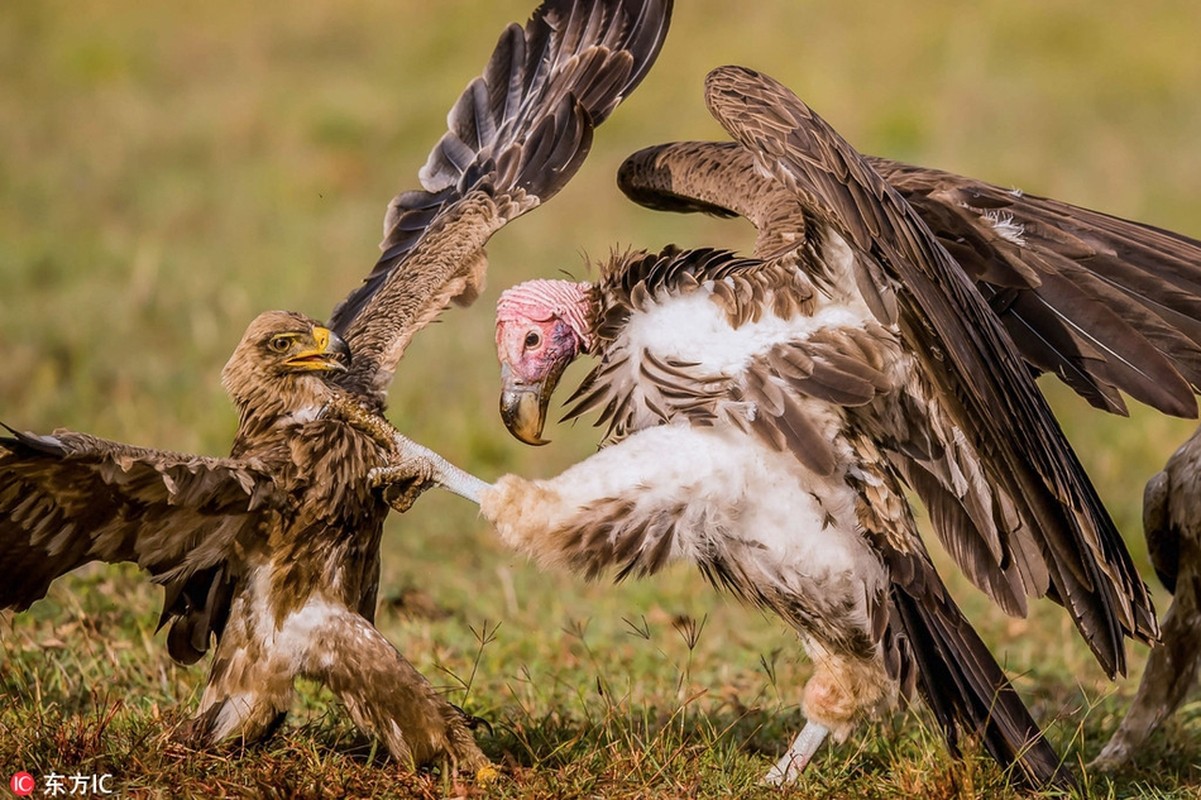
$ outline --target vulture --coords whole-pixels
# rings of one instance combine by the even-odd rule
[[[1162,584],[1174,597],[1161,622],[1161,643],[1151,650],[1135,697],[1122,723],[1092,765],[1105,770],[1114,770],[1128,762],[1143,743],[1183,702],[1189,690],[1195,685],[1201,663],[1201,495],[1201,433],[1200,429],[1170,457],[1164,469],[1149,480],[1144,491],[1143,525],[1151,561]]]
[[[584,353],[599,360],[571,399],[568,420],[594,410],[605,433],[600,451],[550,480],[504,476],[481,493],[481,511],[506,543],[538,561],[584,574],[651,575],[675,560],[693,561],[711,582],[750,604],[772,610],[795,629],[815,666],[800,701],[807,723],[766,777],[773,784],[794,780],[829,733],[840,741],[860,722],[916,690],[932,710],[953,753],[964,736],[975,737],[1020,783],[1042,785],[1072,780],[996,662],[957,606],[931,562],[905,495],[911,489],[926,507],[938,539],[969,580],[1010,615],[1026,615],[1030,599],[1045,596],[1062,605],[1108,675],[1125,672],[1125,638],[1152,643],[1159,634],[1152,604],[1117,531],[1033,379],[1050,370],[1096,406],[1121,413],[1123,391],[1173,414],[1196,415],[1193,391],[1201,382],[1201,241],[947,173],[862,156],[782,84],[747,68],[721,67],[706,79],[706,104],[734,141],[666,144],[636,153],[620,168],[619,185],[633,200],[655,209],[746,216],[759,230],[753,258],[710,249],[618,252],[602,265],[597,283],[534,280],[505,291],[497,305],[496,341],[502,376],[501,417],[519,440],[540,445],[547,405],[566,364]]]
[[[472,81],[449,113],[448,128],[419,173],[421,189],[400,194],[388,206],[380,257],[365,281],[338,305],[325,325],[298,313],[269,311],[253,319],[223,370],[223,383],[240,416],[230,456],[214,458],[136,447],[62,429],[49,435],[15,432],[0,440],[0,608],[27,609],[58,576],[89,562],[135,562],[166,588],[162,618],[171,657],[192,664],[216,641],[210,675],[188,734],[204,745],[233,736],[251,742],[275,729],[290,706],[296,675],[319,680],[339,697],[360,729],[382,740],[396,760],[413,766],[438,760],[469,771],[489,768],[463,713],[446,701],[372,625],[380,573],[379,540],[390,505],[404,511],[441,463],[427,451],[393,436],[384,416],[387,387],[411,337],[453,301],[470,302],[481,288],[486,266],[484,244],[500,227],[551,198],[573,176],[590,149],[593,131],[639,83],[658,54],[669,24],[672,0],[545,0],[525,25],[506,28],[481,76]],[[372,468],[392,466],[392,482],[377,493],[367,478]]]

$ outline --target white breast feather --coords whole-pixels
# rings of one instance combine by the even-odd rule
[[[634,314],[625,326],[624,337],[631,353],[636,354],[646,349],[661,359],[669,358],[700,364],[703,371],[732,377],[744,370],[753,359],[781,343],[802,340],[816,331],[828,327],[859,326],[864,323],[866,310],[858,305],[828,303],[811,316],[799,315],[786,319],[767,312],[756,322],[749,322],[736,329],[731,327],[723,310],[712,300],[706,286],[690,295],[665,297],[643,312]]]
[[[799,592],[814,591],[817,586],[858,599],[883,589],[887,580],[885,571],[859,533],[855,513],[856,495],[839,473],[825,478],[812,474],[790,454],[774,451],[732,427],[697,428],[670,424],[643,430],[571,467],[553,479],[537,482],[553,490],[561,503],[558,509],[544,509],[551,517],[568,517],[600,498],[622,497],[636,501],[625,522],[630,526],[665,513],[675,513],[677,535],[672,552],[672,559],[701,561],[716,549],[756,563],[746,565],[767,580],[776,580]]]

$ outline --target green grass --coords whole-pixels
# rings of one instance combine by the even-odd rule
[[[392,0],[164,4],[17,0],[0,20],[0,419],[27,430],[66,426],[129,442],[221,454],[237,422],[217,380],[246,323],[261,309],[286,306],[322,318],[373,264],[384,206],[395,190],[410,188],[456,94],[479,71],[503,23],[528,16],[534,1],[417,3]],[[168,734],[196,705],[205,670],[172,665],[154,631],[159,593],[131,568],[90,568],[57,584],[29,613],[0,621],[0,771],[112,773],[123,796],[443,796],[460,790],[495,797],[589,796],[1005,797],[1004,777],[986,757],[949,760],[925,712],[901,712],[823,753],[800,785],[785,793],[760,789],[756,782],[801,723],[796,703],[809,668],[781,623],[719,597],[687,568],[644,583],[585,585],[565,575],[542,574],[502,550],[468,503],[433,492],[390,525],[385,542],[381,630],[460,704],[494,724],[479,740],[503,771],[491,787],[454,787],[438,775],[408,776],[359,737],[325,691],[307,685],[288,728],[261,747],[199,754],[172,742]],[[586,273],[581,253],[602,258],[612,246],[748,245],[749,230],[738,223],[652,214],[623,201],[612,178],[624,154],[662,140],[721,136],[700,102],[703,74],[718,63],[747,63],[785,81],[863,150],[958,171],[1201,236],[1201,64],[1196,45],[1201,6],[1182,0],[1137,6],[1113,1],[851,4],[764,0],[754,5],[681,0],[672,35],[645,85],[606,123],[580,176],[552,203],[500,233],[491,246],[490,290],[473,309],[452,311],[416,339],[392,389],[392,417],[405,431],[487,478],[506,471],[547,476],[593,451],[595,432],[585,426],[556,428],[551,448],[523,449],[498,425],[491,314],[497,291],[525,277]],[[1108,683],[1059,609],[1040,604],[1029,620],[1007,620],[948,569],[957,595],[1063,753],[1076,764],[1097,754],[1133,693],[1145,651],[1135,649],[1130,679]],[[1130,420],[1110,419],[1055,389],[1063,421],[1148,577],[1139,524],[1141,485],[1193,427],[1138,409]],[[1086,779],[1095,797],[1201,797],[1201,708],[1195,696],[1122,775]]]

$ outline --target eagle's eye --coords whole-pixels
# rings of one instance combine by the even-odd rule
[[[541,335],[536,331],[531,331],[526,334],[524,341],[524,345],[527,350],[537,347],[541,342]]]
[[[292,337],[285,335],[277,335],[270,338],[268,345],[271,350],[277,353],[283,353],[288,351],[291,346]]]

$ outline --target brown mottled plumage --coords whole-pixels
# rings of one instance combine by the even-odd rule
[[[223,372],[224,385],[239,411],[239,425],[230,458],[216,459],[138,448],[62,430],[50,436],[17,433],[0,441],[0,570],[13,577],[0,586],[0,608],[28,608],[55,578],[89,561],[135,561],[167,588],[162,620],[172,656],[188,664],[199,659],[216,639],[209,681],[191,730],[202,743],[237,736],[250,741],[268,733],[284,718],[298,674],[321,681],[339,696],[360,728],[382,739],[394,757],[409,765],[444,759],[469,770],[487,765],[462,713],[447,703],[372,625],[379,577],[379,541],[389,504],[402,510],[447,466],[433,454],[396,435],[383,416],[386,389],[410,338],[455,299],[469,302],[482,285],[486,263],[483,248],[492,232],[551,197],[573,176],[589,150],[593,130],[639,82],[657,56],[668,26],[672,0],[545,0],[524,28],[512,24],[502,36],[482,76],[471,83],[451,112],[447,131],[420,172],[422,190],[400,194],[388,208],[381,257],[364,283],[336,308],[327,327],[294,312],[267,312],[252,322]],[[375,469],[385,467],[391,484],[376,492]]]
[[[1151,649],[1138,691],[1119,728],[1091,765],[1111,771],[1137,758],[1137,751],[1146,740],[1184,701],[1201,671],[1201,432],[1200,428],[1169,459],[1163,470],[1149,479],[1144,492],[1143,525],[1152,564],[1160,580],[1174,597],[1161,622],[1161,642]]]

